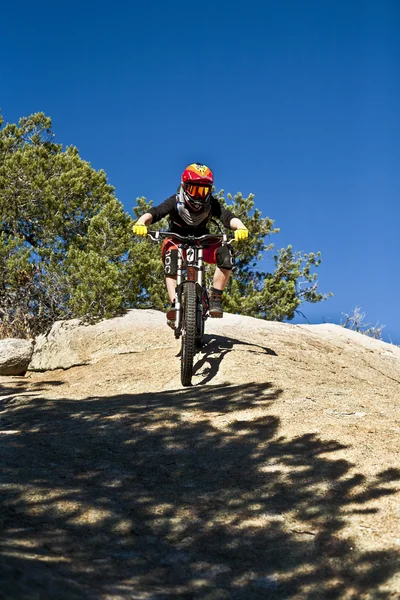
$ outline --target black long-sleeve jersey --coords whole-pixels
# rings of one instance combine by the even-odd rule
[[[187,235],[195,233],[200,236],[208,232],[208,224],[211,218],[215,217],[221,221],[225,228],[230,228],[231,219],[236,218],[233,213],[221,205],[217,198],[212,196],[210,204],[204,211],[204,219],[197,224],[192,226],[185,222],[178,211],[176,195],[173,195],[159,205],[151,208],[148,212],[153,216],[153,223],[160,221],[164,217],[169,216],[169,228],[171,232],[179,233],[182,235]]]

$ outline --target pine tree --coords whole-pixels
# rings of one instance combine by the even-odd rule
[[[96,171],[80,157],[77,149],[72,146],[65,149],[54,141],[50,119],[41,112],[4,127],[0,131],[0,334],[33,336],[58,319],[76,316],[91,320],[114,315],[132,305],[138,292],[130,278],[130,258],[132,250],[131,217],[125,213],[122,206],[115,197],[113,187],[108,184],[104,171]]]

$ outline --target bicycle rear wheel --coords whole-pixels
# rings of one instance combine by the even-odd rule
[[[182,335],[181,358],[181,382],[183,386],[190,386],[193,372],[193,361],[196,350],[196,321],[197,299],[196,286],[195,282],[187,281],[185,284],[183,299],[183,322]]]

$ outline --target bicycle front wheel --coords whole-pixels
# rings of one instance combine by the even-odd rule
[[[196,347],[198,350],[202,348],[203,344],[203,339],[205,327],[205,321],[208,309],[208,295],[205,286],[203,286],[202,295],[202,302],[198,302],[197,307],[197,324]]]
[[[181,359],[181,382],[183,386],[190,386],[193,372],[193,362],[196,351],[196,319],[197,301],[196,282],[187,281],[185,285],[183,297],[183,321],[182,336]]]

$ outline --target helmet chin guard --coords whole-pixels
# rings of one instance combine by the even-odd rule
[[[185,223],[191,227],[196,227],[202,224],[209,216],[211,208],[211,194],[206,203],[202,203],[198,208],[191,205],[192,200],[188,201],[185,196],[184,190],[182,184],[177,195],[177,209],[180,216]]]
[[[184,200],[189,209],[197,212],[203,209],[209,205],[211,196],[211,191],[204,197],[193,197],[186,191],[183,185],[183,194]]]

